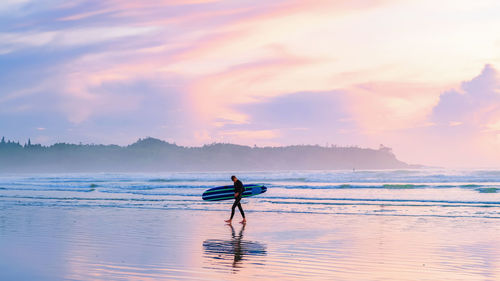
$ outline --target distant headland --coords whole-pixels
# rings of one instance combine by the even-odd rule
[[[108,145],[58,143],[48,146],[43,146],[39,144],[32,144],[30,140],[24,145],[17,142],[7,141],[3,137],[0,142],[0,172],[150,172],[173,171],[235,171],[298,170],[371,169],[394,169],[417,168],[423,167],[418,165],[410,165],[397,159],[390,148],[381,145],[379,149],[310,145],[299,145],[275,147],[255,147],[225,143],[215,143],[197,147],[186,147],[148,137],[127,146]]]

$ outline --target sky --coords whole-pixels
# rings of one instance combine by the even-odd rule
[[[380,144],[391,147],[400,160],[410,163],[450,167],[500,168],[500,33],[500,2],[495,0],[423,0],[277,1],[158,0],[152,1],[106,0],[1,0],[0,8],[0,135],[24,143],[30,138],[33,143],[51,144],[57,142],[117,144],[124,145],[149,136],[190,147],[216,142],[264,146],[311,144],[378,148]]]

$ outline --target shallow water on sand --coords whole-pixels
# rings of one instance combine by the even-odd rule
[[[303,214],[248,212],[248,223],[244,226],[234,222],[233,227],[223,224],[228,212],[216,212],[181,210],[155,210],[112,208],[75,208],[25,206],[2,208],[0,219],[0,280],[272,280],[500,280],[500,245],[497,240],[500,229],[497,220],[482,218],[428,218],[352,215]]]

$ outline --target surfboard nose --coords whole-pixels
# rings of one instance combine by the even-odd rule
[[[262,193],[262,186],[256,186],[252,187],[252,194],[254,195]]]

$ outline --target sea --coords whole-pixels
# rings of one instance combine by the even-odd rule
[[[500,219],[500,170],[411,169],[413,170],[372,170],[282,171],[238,172],[234,174],[246,184],[263,184],[268,188],[266,193],[241,200],[246,212],[297,213],[381,216],[452,217],[477,217],[491,219]],[[232,184],[230,172],[164,172],[162,173],[77,173],[55,174],[0,174],[0,210],[17,206],[41,206],[71,208],[113,208],[214,211],[227,211],[232,201],[211,202],[202,200],[201,195],[205,190],[213,187]]]

